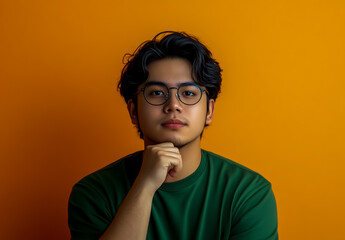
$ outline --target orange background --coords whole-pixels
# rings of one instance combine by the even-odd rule
[[[69,0],[53,1],[0,1],[0,108],[1,112],[0,125],[1,168],[0,173],[0,239],[68,239],[67,214],[67,203],[72,185],[82,177],[125,155],[142,148],[142,143],[130,121],[124,103],[115,87],[121,71],[123,54],[134,50],[141,42],[164,30],[182,30],[195,35],[208,46],[224,70],[222,93],[217,101],[214,121],[204,134],[202,146],[256,170],[272,182],[278,205],[280,239],[344,239],[345,192],[345,152],[345,1],[306,1],[236,1],[232,0],[196,1],[177,0],[173,1],[73,1]]]

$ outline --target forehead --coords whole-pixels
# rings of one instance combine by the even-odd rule
[[[165,58],[167,59],[158,60],[153,62],[148,65],[149,76],[146,82],[156,81],[164,83],[169,86],[175,86],[179,85],[183,83],[190,82],[194,83],[192,76],[192,66],[188,60],[180,58]]]

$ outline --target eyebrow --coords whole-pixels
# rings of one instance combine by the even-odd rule
[[[163,85],[169,87],[168,85],[163,82],[157,80],[154,80],[146,82],[145,86],[150,85],[158,84],[159,85]],[[178,87],[184,84],[193,84],[198,85],[196,82],[192,81],[185,81],[187,82],[182,82],[176,87]]]

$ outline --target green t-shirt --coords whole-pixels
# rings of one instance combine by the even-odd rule
[[[156,192],[153,199],[151,215],[146,239],[169,240],[203,239],[208,240],[222,239],[241,240],[278,240],[276,202],[269,182],[259,174],[237,163],[202,149],[202,156],[200,164],[194,173],[182,180],[170,183],[164,183]],[[121,159],[85,177],[74,186],[69,201],[69,214],[68,219],[72,240],[83,239],[98,239],[111,223],[121,203],[127,194],[140,169],[142,158],[142,150]]]

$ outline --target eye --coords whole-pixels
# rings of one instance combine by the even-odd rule
[[[150,94],[152,96],[161,96],[166,94],[162,91],[157,90],[155,91],[151,91]]]
[[[188,91],[184,91],[183,94],[183,96],[190,97],[192,97],[196,95],[194,92]]]

